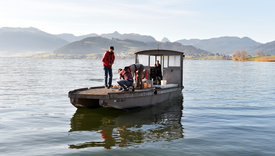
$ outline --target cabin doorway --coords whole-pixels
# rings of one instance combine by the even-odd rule
[[[163,59],[163,55],[150,55],[149,64],[150,66],[149,71],[150,75],[150,79],[153,80],[153,84],[156,85],[160,85],[161,83],[162,78],[163,80],[163,65],[162,67]],[[158,60],[159,64],[160,65],[156,65]]]

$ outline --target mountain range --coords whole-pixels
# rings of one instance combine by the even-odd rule
[[[217,54],[215,53],[232,55],[235,50],[242,50],[243,47],[250,55],[255,55],[255,53],[260,51],[270,55],[275,55],[275,41],[264,44],[255,41],[247,37],[240,38],[238,37],[222,37],[207,39],[189,39],[191,40],[182,39],[175,42],[170,42],[168,38],[164,37],[160,43],[153,36],[143,35],[133,33],[125,34],[121,34],[117,32],[103,34],[99,35],[95,33],[80,36],[76,36],[72,34],[50,34],[33,27],[27,28],[18,28],[4,27],[0,29],[0,56],[8,56],[16,53],[39,52],[45,52],[50,53],[54,51],[57,53],[64,53],[65,48],[68,53],[75,53],[76,50],[72,48],[80,49],[80,45],[84,47],[78,52],[82,53],[93,52],[99,52],[106,49],[109,45],[115,44],[117,52],[119,51],[129,53],[139,50],[151,49],[156,49],[159,43],[160,48],[183,51],[187,54],[205,54],[209,53]],[[90,42],[95,44],[91,46]]]
[[[167,38],[165,37],[160,41],[163,42],[169,42],[171,41]]]
[[[55,35],[57,37],[61,39],[65,40],[70,43],[73,42],[81,40],[85,38],[90,37],[99,36],[99,35],[95,33],[87,34],[89,35],[76,36],[72,34],[64,33],[63,34],[59,34]]]
[[[79,41],[73,42],[54,51],[54,53],[59,54],[82,54],[101,53],[105,52],[108,48],[109,47],[105,45],[113,45],[115,48],[115,52],[124,53],[131,53],[142,50],[155,49],[159,48],[160,49],[164,49],[180,51],[184,52],[186,54],[202,54],[206,55],[211,53],[208,52],[200,49],[198,49],[192,46],[185,46],[179,43],[175,42],[174,43],[168,42],[144,42],[135,40],[125,39],[123,40],[115,38],[110,39],[101,37],[102,36],[98,36],[96,37],[89,37]]]
[[[66,34],[66,33],[54,35],[56,36],[71,43],[72,42],[78,41],[88,37],[91,37],[100,36],[104,38],[110,39],[115,38],[122,40],[127,39],[135,40],[145,42],[156,42],[156,39],[154,37],[150,36],[137,34],[133,33],[127,34],[121,34],[116,31],[112,33],[106,33],[99,35],[95,33],[89,34],[88,35],[76,36],[72,34]]]
[[[59,38],[51,34],[44,32],[32,27],[28,28],[16,28],[2,27],[4,28],[0,28],[0,54],[12,55],[12,54],[16,53],[35,52],[40,51],[47,52],[51,52],[59,47],[66,46],[69,42]]]
[[[254,54],[256,53],[252,54],[254,48],[256,49],[257,47],[262,45],[262,44],[251,39],[247,37],[240,38],[238,37],[218,37],[220,38],[203,39],[205,40],[194,39],[188,40],[184,39],[176,41],[184,45],[193,45],[193,46],[198,48],[203,49],[212,53],[226,54],[229,55],[233,54],[235,50],[242,50],[243,47],[249,54],[255,55]],[[260,48],[258,48],[258,50],[263,50]]]

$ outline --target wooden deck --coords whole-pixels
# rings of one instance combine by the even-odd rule
[[[80,91],[79,90],[78,94],[83,95],[108,95],[110,93],[122,93],[133,92],[131,91],[122,92],[118,90],[120,89],[109,88],[111,89],[101,88],[91,88],[91,89]],[[148,88],[144,89],[135,89],[134,93],[135,92],[140,92],[147,91],[152,89],[154,88]]]

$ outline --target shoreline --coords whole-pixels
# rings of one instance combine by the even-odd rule
[[[86,55],[70,54],[55,54],[52,53],[48,54],[39,55],[31,56],[27,56],[25,57],[21,56],[15,57],[17,56],[5,57],[0,57],[1,58],[7,58],[34,59],[100,59],[102,58],[102,54],[90,54]],[[202,56],[196,57],[188,55],[183,59],[185,60],[234,60],[231,58],[233,57],[228,55],[214,56]],[[243,61],[247,61],[266,62],[275,62],[275,55],[271,56],[265,56],[255,57],[257,56],[250,57]],[[121,55],[116,56],[116,59],[134,59],[133,55],[130,54],[130,55],[121,56]]]

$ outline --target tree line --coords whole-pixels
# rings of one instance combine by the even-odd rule
[[[233,55],[232,59],[234,60],[232,61],[246,61],[249,56],[245,50],[243,48],[242,51],[240,51],[236,50]],[[262,52],[256,52],[256,57],[259,57],[264,56],[266,55]]]

